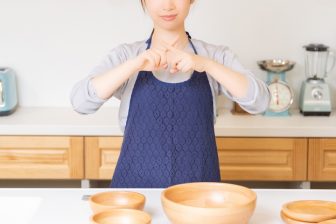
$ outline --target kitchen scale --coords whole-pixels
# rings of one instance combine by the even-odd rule
[[[305,73],[307,80],[302,83],[301,90],[299,108],[300,106],[300,112],[305,116],[329,116],[331,112],[332,108],[330,96],[330,90],[328,85],[325,81],[325,79],[335,65],[336,58],[332,51],[328,51],[329,47],[325,45],[321,44],[308,44],[310,45],[304,46],[305,50]],[[328,62],[332,59],[331,65],[328,70]]]
[[[267,71],[267,82],[268,88],[270,92],[271,98],[270,103],[268,108],[264,114],[266,116],[289,116],[289,109],[293,102],[293,93],[292,89],[289,85],[286,80],[286,72],[294,68],[295,62],[294,62],[288,60],[276,59],[273,60],[263,60],[257,62],[259,66],[262,70]]]

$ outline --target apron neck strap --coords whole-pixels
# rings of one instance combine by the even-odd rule
[[[188,39],[188,40],[191,45],[193,49],[195,54],[198,54],[196,49],[194,45],[191,40],[191,34],[190,36],[189,32],[186,31],[186,32]],[[149,38],[146,42],[147,45],[146,50],[150,48],[152,41],[152,37],[154,33],[154,29],[153,29]]]

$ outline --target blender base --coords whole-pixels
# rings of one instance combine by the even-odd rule
[[[330,116],[331,112],[329,111],[322,112],[322,111],[317,112],[315,111],[311,112],[305,111],[300,110],[300,113],[305,116]]]

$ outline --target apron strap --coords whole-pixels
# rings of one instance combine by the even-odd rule
[[[194,52],[196,55],[198,54],[196,49],[192,41],[191,40],[191,34],[190,36],[189,32],[186,31],[187,37],[188,35],[188,40],[192,47]],[[150,48],[152,41],[152,37],[154,33],[154,29],[153,29],[150,36],[148,40],[146,40],[146,44],[147,44],[146,50]]]

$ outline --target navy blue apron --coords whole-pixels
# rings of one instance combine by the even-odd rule
[[[124,139],[121,151],[110,187],[117,188],[165,188],[172,185],[190,182],[220,182],[219,166],[214,131],[213,97],[206,73],[194,72],[189,80],[178,83],[168,83],[158,80],[152,72],[142,71],[138,74],[132,94],[124,135]],[[189,41],[196,55],[197,52],[188,33]],[[152,35],[147,42],[147,49],[150,49]]]

